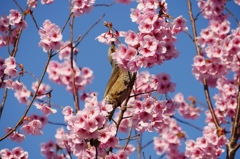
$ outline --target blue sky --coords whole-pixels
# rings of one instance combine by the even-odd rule
[[[98,93],[98,100],[102,100],[104,91],[111,71],[110,65],[107,59],[107,52],[108,46],[98,42],[95,38],[102,33],[106,31],[106,27],[103,26],[103,20],[113,22],[115,28],[121,31],[126,31],[130,29],[136,31],[138,26],[130,20],[130,8],[136,8],[136,3],[134,2],[130,5],[122,5],[117,3],[110,7],[97,7],[89,14],[76,18],[74,25],[74,39],[86,32],[88,28],[100,18],[103,13],[105,16],[101,22],[91,30],[78,47],[79,51],[77,59],[77,65],[81,67],[88,67],[94,71],[94,76],[93,83],[87,87],[87,91],[93,91]],[[201,102],[206,103],[205,97],[203,91],[203,86],[196,80],[191,71],[193,58],[196,53],[193,42],[186,34],[182,33],[177,36],[178,40],[176,46],[181,55],[178,58],[167,62],[160,66],[155,66],[149,70],[151,74],[157,74],[163,72],[170,74],[173,82],[177,83],[176,91],[168,96],[173,97],[177,92],[182,92],[186,98],[190,95],[195,96]],[[47,56],[38,45],[40,38],[37,30],[29,15],[26,20],[28,25],[27,29],[23,32],[20,43],[19,50],[16,57],[17,63],[23,63],[26,70],[33,73],[39,78],[44,67]],[[69,14],[69,2],[66,0],[56,1],[50,5],[42,5],[39,3],[38,7],[33,12],[39,26],[47,19],[61,27],[63,26]],[[40,154],[40,143],[53,139],[57,128],[60,126],[52,125],[48,125],[43,130],[44,134],[41,136],[34,136],[26,135],[26,139],[23,143],[19,144],[6,139],[0,143],[0,149],[5,148],[11,149],[17,146],[21,146],[25,150],[29,152],[30,158],[43,158]],[[0,120],[0,137],[5,134],[4,129],[8,126],[14,126],[25,110],[26,106],[18,103],[14,96],[14,92],[10,90],[8,96],[2,118]],[[74,105],[71,94],[65,90],[65,87],[52,83],[46,75],[43,82],[49,84],[53,90],[51,101],[61,106]],[[182,14],[187,20],[187,25],[189,29],[189,33],[192,35],[186,0],[176,0],[178,1],[167,0],[169,13],[173,17],[177,17]],[[18,9],[12,0],[0,0],[0,15],[8,15],[10,9]],[[181,124],[185,132],[187,132],[189,138],[195,139],[203,135],[202,133],[188,126]],[[200,16],[196,23],[198,35],[201,29],[206,27],[209,23]],[[153,149],[153,143],[144,150],[145,156],[150,156],[154,159],[158,157]],[[63,117],[59,108],[57,114],[50,115],[49,120],[55,122],[63,122]],[[229,1],[227,6],[236,16],[239,15],[239,6],[235,5],[233,1]],[[204,126],[205,115],[203,112],[201,116],[197,121],[188,121],[200,127]],[[22,80],[29,89],[34,81],[32,77],[26,75]],[[158,134],[144,134],[143,143],[146,143]],[[63,41],[69,40],[69,29],[68,25],[63,34]],[[199,11],[196,1],[192,0],[193,6],[193,14],[196,15]],[[0,48],[0,56],[5,58],[8,56],[6,48]],[[96,4],[105,3],[107,4],[112,2],[112,0],[96,0]],[[28,114],[36,113],[41,114],[33,105]],[[237,25],[231,16],[231,28],[236,28]],[[19,3],[23,8],[26,8],[26,1],[21,0]],[[216,90],[210,90],[212,97],[216,92]],[[3,88],[0,91],[0,97],[3,97]],[[55,56],[53,60],[59,60]],[[181,147],[181,151],[184,151],[184,147]],[[225,158],[224,154],[221,158]],[[83,107],[83,102],[80,106]]]

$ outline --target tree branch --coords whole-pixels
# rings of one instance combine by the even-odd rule
[[[202,132],[203,130],[200,128],[192,124],[182,120],[174,116],[171,117],[178,121],[182,123],[190,126]]]
[[[79,102],[78,97],[78,91],[76,87],[75,78],[75,73],[73,64],[74,58],[73,60],[74,53],[73,48],[74,50],[73,41],[73,31],[74,17],[75,17],[72,13],[72,16],[70,17],[72,17],[70,25],[70,38],[71,50],[71,54],[70,58],[71,62],[71,72],[72,80],[73,94],[74,100],[76,111],[76,112],[80,110]]]
[[[207,82],[206,79],[203,79],[204,91],[208,105],[208,107],[213,118],[214,123],[218,131],[221,128],[216,116],[216,115],[213,109],[212,103],[210,98],[210,94],[208,88]],[[188,7],[188,11],[191,21],[192,28],[193,32],[194,42],[197,54],[200,55],[200,49],[198,45],[196,40],[197,36],[196,26],[195,23],[195,19],[193,17],[192,11],[192,7],[191,0],[187,0]]]
[[[24,113],[20,119],[14,127],[15,128],[13,128],[6,134],[2,137],[1,136],[0,141],[4,140],[6,138],[16,130],[17,128],[22,122],[30,109],[33,102],[37,96],[37,93],[39,89],[40,85],[41,84],[45,74],[51,58],[51,53],[49,53],[48,56],[48,58],[43,72],[39,82],[37,86],[36,90],[32,98],[32,99],[28,105],[28,106]]]
[[[99,23],[105,15],[104,13],[96,22],[92,25],[80,39],[79,42],[76,43],[75,47],[77,47],[88,33],[92,30],[91,29]]]

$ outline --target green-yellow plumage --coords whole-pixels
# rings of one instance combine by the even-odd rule
[[[116,108],[121,105],[124,100],[126,99],[128,94],[130,90],[129,85],[131,80],[131,76],[130,72],[124,70],[117,65],[113,60],[111,56],[112,53],[115,52],[116,48],[114,44],[115,43],[112,43],[108,51],[108,58],[112,66],[112,72],[109,80],[105,90],[104,97],[108,102],[108,103],[113,105],[113,109],[111,113],[110,111],[109,118],[109,120],[111,120],[113,115]]]

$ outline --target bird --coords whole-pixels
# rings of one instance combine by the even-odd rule
[[[115,52],[116,51],[116,47],[114,43],[115,42],[112,42],[108,50],[108,59],[112,67],[112,70],[111,75],[106,87],[104,95],[104,99],[106,100],[108,104],[112,104],[113,108],[111,112],[109,112],[109,114],[108,119],[111,120],[116,108],[121,105],[123,101],[127,98],[128,94],[129,94],[130,88],[129,86],[131,81],[132,75],[130,72],[123,69],[119,67],[117,63],[113,60],[111,54]]]

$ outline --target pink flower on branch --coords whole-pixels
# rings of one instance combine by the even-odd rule
[[[116,2],[124,4],[129,4],[133,1],[131,0],[115,0]]]
[[[61,45],[62,36],[61,31],[61,29],[55,24],[50,22],[52,21],[48,20],[45,20],[43,24],[43,28],[40,28],[39,33],[41,40],[39,43],[39,46],[42,47],[44,52],[47,52],[51,50],[56,50],[60,49]]]
[[[93,7],[95,6],[93,6],[95,2],[95,0],[75,0],[71,1],[72,8],[71,11],[76,17],[77,15],[77,17],[87,13],[91,12],[92,9],[93,11]]]
[[[24,151],[21,147],[16,147],[11,150],[13,151],[11,151],[8,149],[7,148],[0,150],[0,154],[2,159],[8,159],[12,158],[10,159],[16,159],[14,158],[19,159],[28,159],[29,155],[28,157],[28,152]]]

